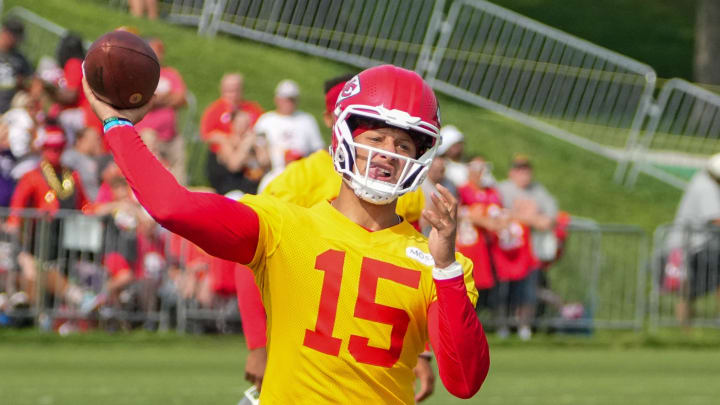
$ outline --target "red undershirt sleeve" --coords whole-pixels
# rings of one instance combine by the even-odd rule
[[[255,282],[252,272],[248,269],[239,265],[235,272],[235,278],[238,303],[238,307],[242,320],[242,326],[245,336],[248,349],[252,349],[261,348],[266,346],[266,313],[261,298],[260,292]]]
[[[115,126],[104,134],[116,162],[127,179],[138,200],[156,221],[169,230],[191,241],[213,256],[245,264],[250,263],[253,259],[258,242],[259,228],[258,216],[250,207],[217,194],[210,193],[192,192],[180,185],[172,175],[151,153],[131,126]]]
[[[437,292],[437,300],[431,304],[428,310],[428,329],[430,340],[436,356],[441,380],[448,391],[459,398],[470,398],[479,390],[487,375],[489,368],[489,349],[486,337],[481,324],[469,299],[463,277],[459,276],[448,280],[435,280]]]

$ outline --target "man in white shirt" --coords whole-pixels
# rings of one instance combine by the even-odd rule
[[[257,135],[264,135],[267,139],[273,171],[282,170],[288,162],[308,155],[317,150],[325,147],[315,118],[310,114],[297,109],[297,103],[300,92],[296,82],[287,79],[280,82],[276,87],[274,101],[277,109],[263,114],[258,120],[254,128]]]
[[[677,321],[688,327],[693,317],[693,302],[698,298],[712,294],[716,295],[716,304],[720,309],[720,230],[720,154],[715,154],[708,161],[704,170],[698,171],[693,177],[685,190],[677,210],[673,227],[666,240],[666,248],[667,256],[665,261],[663,285],[667,291],[675,291],[679,293],[675,308]]]

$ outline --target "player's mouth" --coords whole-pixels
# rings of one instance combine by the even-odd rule
[[[368,177],[373,179],[382,181],[389,182],[393,179],[394,172],[394,168],[389,165],[376,164],[372,164],[369,170]]]

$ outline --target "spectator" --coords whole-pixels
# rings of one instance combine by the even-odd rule
[[[464,149],[464,135],[458,128],[452,125],[446,125],[441,128],[441,134],[443,141],[438,150],[440,156],[445,157],[445,177],[453,183],[456,188],[466,184],[468,180],[468,170],[466,165],[462,160]]]
[[[213,187],[220,186],[226,177],[232,177],[232,173],[218,160],[217,153],[225,139],[233,136],[233,121],[238,111],[247,113],[250,119],[250,126],[254,125],[258,118],[262,113],[260,106],[255,102],[244,100],[244,80],[242,75],[238,73],[228,73],[223,76],[220,85],[220,98],[207,107],[201,120],[201,136],[209,145],[209,149],[207,161],[207,169],[208,177]]]
[[[497,190],[490,174],[491,166],[484,158],[478,156],[472,159],[468,165],[468,182],[458,189],[460,207],[458,228],[457,245],[458,250],[474,262],[473,274],[476,285],[480,294],[478,304],[495,309],[496,299],[493,289],[497,281],[496,270],[492,255],[497,249],[497,233],[508,225],[502,214],[502,204],[500,195]]]
[[[7,125],[0,122],[0,206],[5,207],[9,206],[10,201],[15,185],[15,180],[12,176],[11,172],[15,164],[16,160],[10,149],[9,136],[9,129]]]
[[[24,88],[24,82],[33,72],[32,67],[26,58],[17,49],[24,36],[24,24],[15,18],[8,18],[3,23],[0,32],[0,114],[5,113],[10,107],[13,97],[17,91]]]
[[[446,166],[446,159],[442,157],[438,156],[432,162],[428,170],[426,178],[421,186],[422,192],[423,192],[426,209],[433,205],[430,195],[438,192],[436,184],[440,184],[449,190],[453,196],[457,196],[457,190],[453,183],[445,176]],[[431,225],[422,219],[420,221],[420,228],[423,234],[427,236],[431,229]]]
[[[128,0],[129,9],[131,14],[136,17],[143,17],[145,14],[149,20],[156,20],[158,16],[157,0]]]
[[[60,158],[66,142],[64,134],[60,128],[49,126],[41,130],[38,139],[42,147],[42,159],[39,167],[25,174],[17,184],[10,203],[11,214],[6,223],[6,231],[19,236],[21,223],[20,210],[27,208],[33,208],[52,215],[59,209],[68,209],[87,210],[88,200],[78,173],[72,171],[61,164]],[[36,240],[37,234],[33,232],[35,221],[26,221],[26,225],[31,227],[31,239],[24,241],[23,251],[18,255],[18,263],[21,268],[21,285],[32,301],[34,297],[37,274],[35,259],[55,264],[47,276],[48,290],[56,295],[63,295],[76,305],[84,298],[78,288],[71,288],[58,265],[60,246],[60,219],[50,219],[47,241]],[[45,252],[42,256],[33,258],[32,252]],[[40,244],[46,244],[45,249],[39,249]]]
[[[2,124],[7,126],[9,149],[15,161],[11,170],[11,174],[15,181],[19,180],[24,174],[36,168],[39,161],[35,146],[32,141],[35,137],[36,132],[40,122],[41,108],[40,101],[37,97],[37,93],[21,91],[14,96],[11,106],[12,108],[4,114],[0,120]]]
[[[185,170],[185,148],[183,136],[177,133],[177,118],[178,110],[187,104],[186,93],[186,86],[181,76],[177,70],[164,64],[165,51],[163,42],[157,38],[149,38],[148,43],[155,52],[161,65],[160,78],[155,93],[155,97],[151,100],[152,106],[150,111],[136,127],[144,140],[150,137],[155,138],[156,149],[162,159],[167,162],[171,171],[179,182],[184,183],[186,175]]]
[[[82,65],[85,55],[85,51],[82,39],[78,34],[68,33],[59,42],[56,54],[57,61],[63,70],[63,77],[56,85],[50,82],[44,82],[47,93],[57,104],[51,111],[50,115],[56,115],[59,122],[65,132],[70,144],[74,144],[76,134],[85,127],[94,127],[98,133],[102,133],[102,124],[92,112],[82,89],[83,70]]]
[[[276,86],[274,101],[276,109],[263,114],[258,120],[254,128],[257,133],[265,136],[268,142],[269,152],[273,170],[283,170],[288,162],[308,155],[317,150],[324,148],[324,144],[316,121],[312,115],[297,109],[298,99],[300,92],[298,85],[294,81],[287,79],[282,81]]]
[[[66,150],[63,154],[61,160],[63,165],[78,172],[90,200],[95,201],[98,193],[100,176],[98,159],[102,152],[102,145],[100,135],[94,127],[86,127],[79,132],[75,140],[73,147]]]
[[[695,299],[714,292],[720,304],[720,233],[717,228],[720,224],[720,154],[714,154],[708,161],[704,170],[698,171],[693,177],[685,190],[678,207],[674,221],[675,227],[669,235],[666,242],[667,256],[664,272],[664,287],[671,291],[678,291],[680,295],[675,308],[677,321],[688,327],[693,317],[693,303]]]
[[[233,114],[230,136],[219,136],[214,139],[214,143],[218,148],[215,154],[219,167],[208,174],[211,185],[218,193],[224,194],[236,190],[245,193],[255,194],[262,178],[270,170],[270,160],[266,145],[265,138],[257,136],[250,126],[251,119],[249,114],[243,111],[238,111]]]
[[[523,225],[521,230],[517,225],[509,227],[504,245],[513,245],[510,240],[522,240],[524,245],[531,247],[532,259],[521,260],[523,268],[527,264],[529,273],[521,280],[516,281],[510,288],[519,291],[516,295],[512,290],[510,299],[517,295],[517,313],[519,325],[518,333],[522,340],[530,339],[531,335],[530,326],[534,316],[537,297],[538,278],[545,275],[540,274],[540,261],[547,261],[557,253],[557,242],[554,232],[554,226],[558,211],[555,199],[541,184],[533,180],[533,169],[529,156],[517,154],[513,157],[509,174],[509,179],[502,182],[498,186],[502,199],[503,205],[509,209],[511,218]],[[530,230],[530,239],[527,238],[527,230]]]

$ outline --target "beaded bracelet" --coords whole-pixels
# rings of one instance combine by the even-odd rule
[[[133,126],[132,122],[126,118],[116,117],[111,117],[103,120],[103,132],[106,133],[112,128],[118,126]]]

